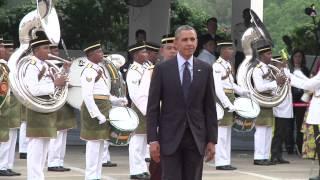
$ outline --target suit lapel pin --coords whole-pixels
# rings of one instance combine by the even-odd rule
[[[198,69],[198,72],[201,72],[201,69]]]

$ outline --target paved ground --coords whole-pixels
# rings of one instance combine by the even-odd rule
[[[234,179],[241,180],[255,180],[264,179],[275,180],[286,179],[290,180],[307,179],[317,173],[318,166],[313,164],[313,161],[301,159],[295,155],[286,156],[284,157],[292,162],[288,165],[280,165],[259,167],[252,164],[253,160],[252,161],[253,154],[249,151],[237,151],[232,153],[232,161],[234,166],[238,167],[238,170],[226,172],[227,171],[218,171],[213,167],[206,164],[204,166],[204,171],[203,180],[230,180]],[[84,179],[85,156],[84,152],[85,146],[67,146],[67,152],[65,166],[73,169],[70,172],[58,173],[49,172],[45,171],[47,180],[80,180]],[[108,168],[103,168],[103,180],[125,180],[129,178],[128,170],[129,172],[128,161],[128,153],[127,148],[121,147],[111,147],[111,151],[112,161],[118,163],[118,167]],[[24,160],[16,159],[14,170],[23,174],[19,177],[0,177],[0,180],[17,180],[26,179],[26,161]]]

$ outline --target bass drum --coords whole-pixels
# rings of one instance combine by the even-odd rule
[[[68,94],[67,99],[68,104],[74,108],[79,109],[80,111],[83,100],[81,92],[81,84],[80,77],[82,72],[86,65],[88,60],[87,59],[86,57],[81,57],[72,61],[69,74],[69,90]]]
[[[234,123],[233,125],[233,129],[238,132],[250,132],[255,126],[256,119],[257,117],[260,113],[260,108],[259,104],[255,101],[245,97],[238,97],[240,98],[236,98],[234,102],[234,106],[236,107]]]
[[[113,107],[109,112],[109,119],[111,126],[110,137],[109,141],[112,145],[117,146],[124,146],[128,145],[131,137],[137,127],[138,127],[139,121],[138,114],[137,116],[136,112],[129,108],[125,107]]]

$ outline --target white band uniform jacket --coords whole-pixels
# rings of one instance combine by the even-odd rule
[[[231,64],[227,61],[220,57],[219,57],[212,67],[213,67],[213,74],[215,85],[215,89],[216,95],[222,104],[223,107],[225,108],[229,107],[233,105],[225,94],[224,89],[229,89],[234,90],[235,93],[241,96],[246,95],[244,94],[248,91],[235,84],[234,82],[234,78],[232,72]],[[229,74],[228,76],[227,78],[227,74]]]
[[[80,80],[81,80],[82,88],[82,96],[86,106],[90,114],[91,118],[94,118],[103,115],[95,103],[93,95],[102,95],[109,96],[110,94],[111,85],[110,78],[109,74],[100,66],[89,61],[88,61],[86,66],[91,68],[85,68],[82,73]],[[101,76],[96,82],[96,76],[97,78],[99,70],[100,72],[101,70]]]

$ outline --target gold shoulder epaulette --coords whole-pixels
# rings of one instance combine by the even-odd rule
[[[90,64],[87,64],[86,68],[92,68],[93,66],[93,65],[89,63]]]
[[[256,65],[257,68],[261,68],[262,66],[262,64],[260,63]]]
[[[155,68],[155,65],[152,65],[148,67],[148,70],[151,70]]]
[[[136,70],[138,69],[138,66],[134,64],[131,64],[129,68],[129,69]]]
[[[30,60],[30,64],[35,65],[36,64],[36,60],[34,56],[31,56]]]

